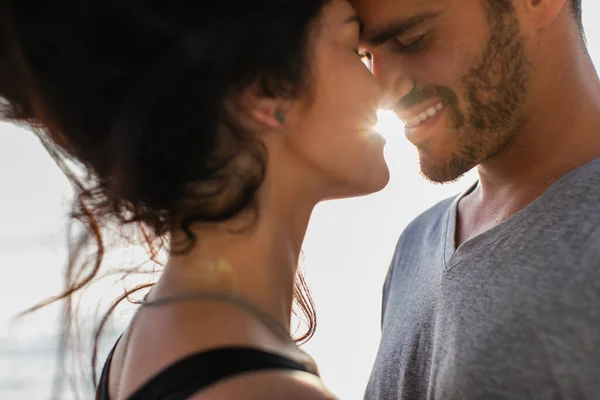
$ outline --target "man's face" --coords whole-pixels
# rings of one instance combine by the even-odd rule
[[[407,138],[418,148],[422,174],[434,182],[446,182],[454,180],[477,165],[497,156],[510,145],[523,129],[526,113],[526,101],[531,68],[524,55],[524,42],[511,0],[354,0],[352,2],[365,26],[362,44],[371,55],[371,68],[386,90],[390,106],[405,123]]]

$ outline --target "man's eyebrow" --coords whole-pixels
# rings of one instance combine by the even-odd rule
[[[425,21],[439,16],[442,12],[431,12],[427,13],[419,14],[406,19],[393,22],[387,26],[380,29],[375,29],[365,35],[363,41],[372,46],[377,46],[382,44],[394,37],[402,34],[412,29]]]
[[[364,25],[357,15],[353,15],[345,20],[344,23],[358,23],[359,29],[359,34],[363,35],[362,34],[364,30]]]

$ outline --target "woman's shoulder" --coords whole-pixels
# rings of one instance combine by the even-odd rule
[[[225,387],[228,394],[225,398],[230,399],[232,395],[229,391],[240,387],[236,385],[229,389],[229,383],[241,383],[244,391],[249,391],[258,377],[261,384],[271,385],[270,381],[265,384],[263,376],[270,377],[274,373],[290,386],[304,391],[310,388],[289,380],[287,372],[298,372],[295,376],[311,376],[310,373],[299,371],[304,365],[309,372],[315,368],[305,354],[273,337],[268,329],[235,307],[211,306],[206,304],[174,309],[160,309],[140,314],[130,335],[124,334],[131,340],[118,343],[109,371],[110,392],[115,395],[119,385],[122,393],[132,394],[149,385],[155,386],[167,382],[168,386],[177,385],[182,376],[194,375],[194,386],[190,390],[205,387],[201,393]],[[247,382],[246,377],[250,378],[250,388],[246,388]],[[316,377],[306,382],[320,382]],[[203,398],[219,398],[212,395]],[[248,398],[245,392],[241,398]],[[180,385],[188,386],[185,381]],[[271,367],[265,368],[265,363]]]
[[[326,389],[319,377],[305,372],[287,371],[270,371],[250,373],[231,378],[221,382],[191,397],[190,400],[226,400],[235,399],[258,400],[279,400],[283,399],[290,400],[338,400],[335,396]]]

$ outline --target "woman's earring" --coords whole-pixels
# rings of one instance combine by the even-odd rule
[[[285,122],[285,117],[283,113],[280,109],[277,109],[274,115],[275,119],[281,124],[284,124]]]

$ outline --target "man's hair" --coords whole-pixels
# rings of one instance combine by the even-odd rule
[[[572,9],[574,13],[574,15],[581,28],[583,28],[582,13],[581,0],[571,0],[572,5]]]
[[[586,43],[585,32],[584,33],[582,14],[582,6],[581,1],[583,0],[571,0],[571,5],[573,14],[575,19],[578,24],[580,30],[580,34],[583,42]]]

